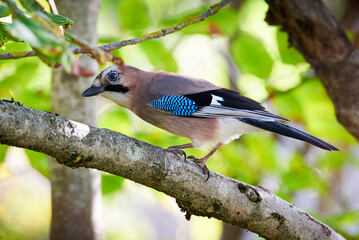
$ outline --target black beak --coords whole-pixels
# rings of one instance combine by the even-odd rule
[[[95,87],[92,86],[84,91],[82,94],[83,97],[87,97],[94,96],[100,93],[105,91],[105,89],[106,85],[103,86]]]

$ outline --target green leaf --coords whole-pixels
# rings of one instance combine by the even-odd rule
[[[2,163],[5,159],[6,153],[9,146],[7,145],[0,144],[0,163]]]
[[[63,26],[64,28],[68,28],[72,26],[75,23],[72,20],[64,16],[50,13],[49,12],[45,12],[45,14],[51,22],[55,23],[55,24]]]
[[[9,7],[5,5],[2,3],[0,3],[0,18],[9,16],[11,13]]]
[[[160,41],[144,41],[146,42],[142,42],[139,46],[144,50],[148,57],[152,65],[154,65],[157,69],[161,69],[167,71],[176,72],[178,67],[176,62],[171,53]]]
[[[114,192],[118,190],[122,187],[124,180],[124,179],[125,178],[114,175],[108,174],[103,173],[105,174],[102,174],[102,193],[105,194],[109,194]]]
[[[28,4],[26,8],[31,9],[37,9],[26,15],[21,9],[20,10],[12,0],[6,0],[11,10],[15,20],[10,24],[6,26],[6,30],[8,30],[12,36],[16,37],[30,44],[39,58],[48,65],[52,67],[61,64],[63,64],[67,72],[71,72],[71,63],[74,56],[70,49],[70,45],[65,40],[61,34],[59,27],[55,24],[49,21],[48,17],[42,12],[42,7],[37,5],[38,3],[31,5],[31,1],[24,1],[23,4]],[[40,11],[36,10],[40,9]]]
[[[0,79],[0,98],[10,99],[12,97],[17,101],[24,104],[29,107],[35,108],[39,110],[51,111],[50,100],[51,69],[38,59],[36,58],[24,58],[24,59],[13,61],[0,61],[0,70],[1,74]],[[20,47],[25,43],[13,43],[15,42],[7,44],[7,49],[12,52],[15,48],[21,51],[28,49],[28,47]]]
[[[70,71],[69,63],[72,63],[68,59],[73,57],[65,41],[49,31],[44,30],[42,26],[36,22],[31,19],[26,20],[21,22],[18,20],[14,20],[13,23],[8,25],[7,28],[13,36],[15,36],[24,41],[29,43],[34,49],[39,58],[48,65],[52,67],[58,64],[65,64],[66,71]]]
[[[6,28],[12,35],[17,37],[22,40],[27,42],[33,47],[42,47],[44,44],[42,38],[45,39],[47,38],[45,36],[41,36],[42,32],[36,32],[32,31],[30,23],[29,25],[28,25],[18,20],[14,20],[12,24],[7,25]]]
[[[44,11],[44,9],[41,4],[40,4],[35,0],[19,0],[19,1],[24,8],[28,11],[30,12],[37,11]]]
[[[73,52],[72,54],[71,50],[68,50],[62,54],[61,57],[61,63],[67,73],[71,72],[72,66],[72,62],[74,58],[73,57]]]
[[[283,32],[279,30],[277,30],[277,42],[278,48],[281,58],[281,60],[285,63],[295,65],[299,63],[305,62],[305,60],[301,54],[293,47],[290,47],[288,39],[288,34]]]
[[[44,11],[44,9],[42,5],[36,1],[32,0],[20,0],[21,3],[24,8],[28,11],[32,13],[37,13],[35,14],[39,15],[43,14],[46,18],[47,19],[52,22],[58,25],[65,26],[63,27],[68,28],[74,24],[74,22],[70,19],[64,16],[56,14],[53,14],[49,12]]]
[[[33,47],[41,48],[42,47],[46,48],[51,47],[56,48],[57,45],[61,48],[66,48],[65,42],[61,36],[61,32],[56,25],[51,23],[47,20],[45,15],[40,12],[37,12],[27,15],[22,11],[14,4],[11,4],[10,7],[15,19],[12,23],[6,26],[6,29],[14,36],[20,39],[29,43]],[[54,48],[49,51],[53,52]]]
[[[247,33],[241,32],[237,38],[233,42],[231,46],[231,53],[234,59],[240,70],[244,73],[249,73],[266,80],[270,74],[273,66],[273,60],[267,51],[261,40],[254,36]]]
[[[118,8],[119,6],[119,15],[118,13],[119,20],[122,26],[123,27],[130,30],[134,30],[143,29],[147,27],[148,27],[149,23],[148,18],[148,14],[144,3],[140,0],[124,0],[119,3]]]
[[[3,23],[0,22],[0,48],[5,49],[3,46],[9,41],[11,40],[14,41],[18,41],[18,39],[17,39],[12,36],[11,35],[7,30],[5,26],[9,24]]]

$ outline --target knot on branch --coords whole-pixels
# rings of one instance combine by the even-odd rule
[[[262,198],[258,192],[257,190],[250,186],[242,183],[239,183],[238,186],[238,188],[241,193],[246,195],[249,201],[256,203],[260,202],[262,199]]]

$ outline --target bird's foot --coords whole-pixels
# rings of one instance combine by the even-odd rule
[[[187,158],[190,159],[194,161],[195,163],[200,164],[201,168],[202,168],[203,174],[207,176],[205,181],[209,180],[210,174],[208,167],[207,168],[206,163],[208,159],[209,158],[204,157],[204,158],[197,159],[199,158],[197,158],[192,155]]]
[[[185,152],[182,150],[175,147],[177,146],[171,146],[166,149],[177,155],[184,156],[184,161],[187,157],[187,156]]]

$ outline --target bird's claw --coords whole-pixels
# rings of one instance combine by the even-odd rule
[[[194,161],[195,163],[200,164],[201,167],[204,175],[208,176],[207,177],[205,181],[209,181],[208,180],[210,176],[210,173],[208,167],[207,168],[206,163],[207,159],[203,158],[199,159],[195,157],[192,155],[187,158],[190,159]]]
[[[178,149],[174,148],[176,147],[170,146],[172,147],[168,147],[167,150],[172,152],[173,153],[177,155],[184,156],[184,161],[187,157],[186,153],[182,150],[180,149]]]

